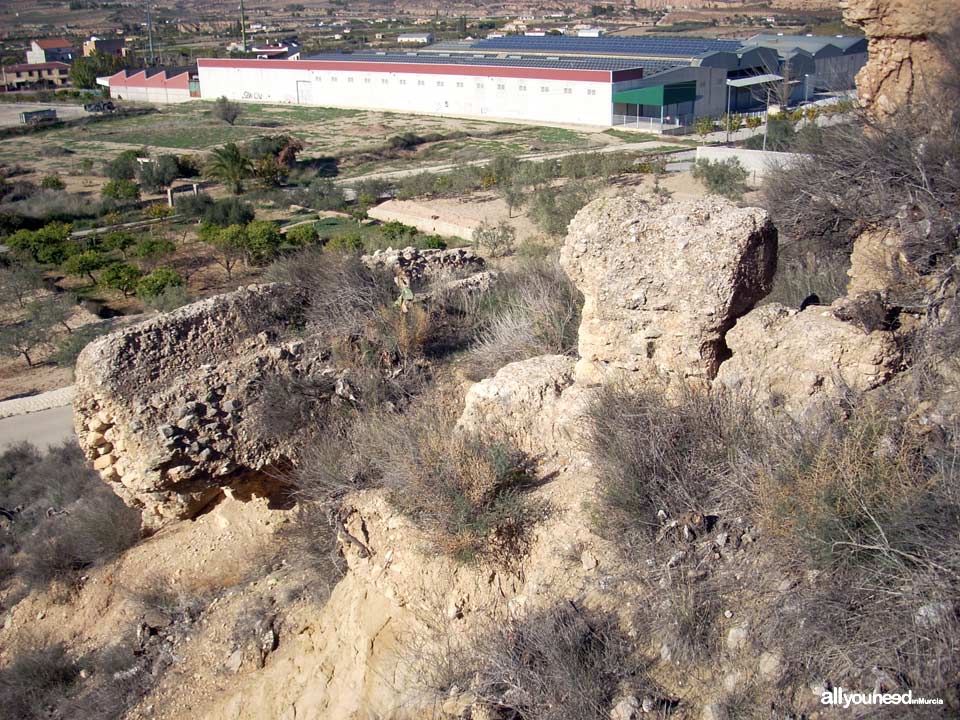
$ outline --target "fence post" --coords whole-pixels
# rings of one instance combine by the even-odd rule
[[[174,207],[173,196],[173,190],[172,186],[167,188],[167,196],[168,205],[171,209]]]

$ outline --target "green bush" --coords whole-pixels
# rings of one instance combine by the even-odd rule
[[[132,180],[136,177],[139,166],[138,159],[140,152],[133,150],[127,150],[122,152],[113,160],[107,163],[105,167],[105,174],[111,180]]]
[[[516,234],[515,228],[505,221],[501,221],[497,226],[491,226],[484,222],[474,229],[472,235],[475,248],[482,248],[492,257],[499,257],[512,253]]]
[[[349,253],[362,252],[364,249],[364,244],[362,236],[357,232],[349,232],[332,238],[330,238],[324,245],[324,249],[329,251]]]
[[[286,243],[294,247],[304,247],[315,244],[319,237],[318,233],[313,223],[305,223],[288,229],[284,236]]]
[[[561,237],[565,235],[570,222],[579,210],[592,200],[597,191],[596,186],[585,183],[575,183],[571,182],[558,189],[553,187],[544,187],[534,193],[530,202],[529,214],[534,223],[547,234],[556,237]]]
[[[111,327],[106,323],[95,323],[82,326],[69,333],[59,341],[52,357],[53,361],[60,367],[72,368],[75,364],[77,356],[89,343],[101,335],[109,332]]]
[[[140,167],[139,180],[143,188],[151,192],[158,192],[170,186],[177,178],[181,177],[181,170],[177,157],[172,155],[161,155],[152,162],[145,163]]]
[[[26,230],[19,230],[4,241],[9,247],[30,257],[35,261],[42,264],[61,264],[69,257],[77,252],[78,248],[70,242],[71,225],[58,222],[52,222],[40,229],[34,231]]]
[[[186,288],[181,285],[171,285],[166,287],[158,294],[148,297],[142,298],[142,302],[146,310],[151,310],[163,313],[171,311],[190,303],[192,300]]]
[[[136,200],[140,198],[140,189],[138,185],[131,180],[123,179],[118,180],[109,180],[101,189],[101,194],[103,197],[117,200]]]
[[[149,262],[154,262],[175,252],[177,247],[175,241],[161,237],[146,237],[135,245],[132,250],[132,255],[137,258]]]
[[[44,189],[55,190],[61,190],[65,189],[65,185],[59,175],[53,174],[43,177],[40,183],[40,187]]]
[[[93,250],[88,250],[77,254],[73,255],[65,260],[62,265],[63,270],[69,274],[81,277],[86,276],[92,283],[96,284],[97,280],[93,273],[101,269],[107,264],[107,260],[100,252]]]
[[[403,413],[383,413],[367,419],[358,429],[352,441],[354,454],[360,463],[364,483],[387,488],[389,502],[419,525],[435,548],[461,562],[472,562],[482,559],[508,564],[515,563],[522,554],[529,530],[541,509],[524,494],[534,481],[530,461],[505,437],[473,438],[452,431],[460,408],[437,392],[423,398]],[[349,475],[357,469],[350,463],[339,468],[304,467],[300,474],[301,485],[315,482],[328,483],[338,472]],[[352,482],[344,476],[341,481],[333,480],[333,486]]]
[[[245,225],[254,219],[255,213],[253,206],[234,197],[231,197],[215,201],[203,210],[202,216],[203,222],[225,227],[232,225]]]
[[[142,276],[142,272],[135,266],[128,263],[119,262],[111,264],[104,269],[99,280],[101,285],[108,288],[120,291],[125,296],[133,295],[136,292],[139,281]]]
[[[693,177],[703,182],[709,192],[721,195],[734,200],[742,198],[747,189],[746,182],[748,175],[747,171],[735,157],[723,161],[697,160],[692,171]]]
[[[252,264],[263,264],[273,259],[277,254],[282,242],[282,237],[276,224],[269,221],[252,221],[246,227],[246,240],[244,246],[248,262]]]
[[[170,287],[183,286],[183,279],[177,272],[170,268],[166,267],[162,267],[141,278],[137,284],[137,296],[142,299],[148,299],[156,297]]]

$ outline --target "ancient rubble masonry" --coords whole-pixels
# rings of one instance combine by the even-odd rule
[[[913,101],[918,93],[936,89],[934,85],[946,69],[946,64],[940,50],[933,41],[932,34],[950,30],[949,19],[956,19],[959,13],[956,0],[840,0],[844,18],[850,24],[861,27],[868,40],[868,60],[857,76],[858,95],[862,104],[879,117],[891,115],[900,107]]]
[[[776,265],[777,233],[763,209],[739,207],[717,196],[694,200],[667,200],[642,192],[617,197],[597,199],[581,210],[572,222],[561,253],[561,264],[584,296],[576,378],[577,383],[598,383],[612,376],[640,384],[658,376],[666,382],[691,378],[706,381],[714,376],[728,353],[724,338],[730,327],[770,291]]]
[[[219,494],[221,486],[243,472],[268,466],[284,453],[283,443],[264,436],[254,410],[265,374],[284,372],[311,362],[301,340],[278,341],[277,334],[297,318],[301,300],[296,291],[281,285],[258,285],[201,301],[95,340],[79,356],[76,368],[75,424],[80,445],[104,479],[129,505],[142,509],[144,526],[153,529],[172,519],[192,516]]]
[[[887,382],[897,370],[902,359],[892,332],[880,330],[868,332],[835,316],[835,311],[843,302],[839,301],[833,306],[812,306],[801,312],[773,303],[758,308],[739,320],[726,337],[733,356],[720,367],[717,382],[731,390],[744,393],[759,403],[781,407],[794,417],[801,418],[852,395],[860,394]]]
[[[369,268],[379,268],[394,273],[402,274],[411,287],[418,291],[424,286],[435,280],[447,282],[472,276],[483,271],[485,266],[484,260],[468,248],[434,249],[421,250],[413,247],[400,249],[377,250],[373,254],[364,256],[363,261]]]

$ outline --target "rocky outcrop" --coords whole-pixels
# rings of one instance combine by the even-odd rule
[[[895,113],[898,108],[913,101],[917,95],[934,88],[941,74],[947,70],[941,51],[930,37],[935,33],[950,31],[949,21],[957,19],[958,11],[956,0],[841,0],[844,18],[848,23],[861,27],[869,41],[869,60],[856,76],[860,101],[874,114],[881,117]]]
[[[712,379],[727,354],[725,335],[734,322],[769,292],[776,266],[776,232],[763,209],[741,208],[720,197],[670,202],[649,194],[637,193],[590,202],[574,219],[561,252],[561,264],[584,296],[576,378],[579,383],[595,383],[613,375],[638,383],[658,376],[667,381],[689,378]]]
[[[750,395],[759,403],[782,407],[794,417],[800,418],[823,407],[874,388],[889,380],[900,364],[900,354],[891,332],[879,330],[867,333],[853,324],[836,318],[832,307],[814,305],[801,313],[773,303],[759,308],[740,319],[726,337],[733,356],[721,366],[716,382],[728,389]]]
[[[850,267],[847,273],[850,279],[847,288],[848,295],[853,296],[873,292],[885,293],[907,282],[914,284],[920,283],[918,276],[905,255],[902,238],[895,232],[881,228],[864,231],[854,241],[850,258]]]
[[[393,249],[379,250],[363,258],[366,266],[401,274],[412,288],[419,289],[437,280],[445,282],[455,279],[471,276],[484,270],[485,261],[468,248],[453,248],[445,250],[433,249],[422,250],[411,247],[402,249]]]
[[[535,456],[557,453],[567,438],[557,421],[558,409],[562,394],[573,383],[575,359],[564,356],[542,356],[508,364],[499,370],[494,377],[483,380],[473,385],[467,393],[464,411],[458,424],[464,432],[475,434],[500,430],[513,438],[521,449]]]
[[[101,475],[128,504],[142,509],[144,526],[153,529],[174,518],[190,517],[219,494],[221,487],[246,471],[264,468],[283,456],[286,444],[296,440],[270,438],[260,423],[257,409],[264,376],[293,370],[316,371],[320,359],[307,357],[303,341],[278,342],[278,334],[298,317],[302,299],[287,286],[262,284],[204,300],[93,341],[79,356],[76,368],[75,424],[80,444]]]

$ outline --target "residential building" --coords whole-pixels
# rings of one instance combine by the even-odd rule
[[[71,63],[76,55],[76,49],[70,41],[63,38],[45,38],[31,41],[31,45],[26,54],[26,64],[41,64],[55,62]]]
[[[83,43],[83,56],[88,57],[96,53],[104,55],[109,55],[117,57],[126,57],[127,51],[124,38],[105,38],[91,35],[90,39]]]
[[[50,88],[61,87],[69,82],[70,65],[60,62],[50,62],[48,63],[29,63],[6,66],[0,69],[0,85],[7,89],[13,90],[29,88]]]

